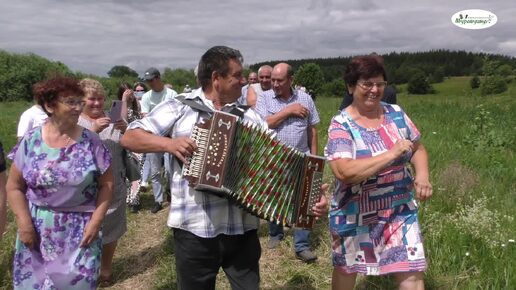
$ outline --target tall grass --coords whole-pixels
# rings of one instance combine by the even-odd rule
[[[433,85],[438,93],[431,95],[409,95],[401,92],[398,97],[399,103],[422,132],[422,141],[429,152],[431,176],[434,192],[433,198],[421,205],[420,216],[429,268],[425,280],[427,289],[516,289],[516,243],[516,222],[514,218],[514,208],[516,208],[515,170],[516,126],[516,84],[512,83],[508,92],[488,97],[480,97],[477,91],[469,89],[469,78],[449,78],[443,83]],[[278,249],[269,250],[264,247],[262,251],[261,265],[262,289],[329,289],[331,281],[330,247],[326,220],[317,224],[312,237],[312,244],[319,257],[318,264],[306,265],[296,261],[292,252],[293,242],[291,236]],[[166,242],[156,260],[157,274],[149,288],[160,289],[175,289],[175,278],[174,257],[170,232],[165,231]],[[2,103],[0,109],[0,137],[8,149],[14,145],[16,123],[20,112],[30,105],[19,103]],[[12,289],[10,278],[11,260],[15,229],[11,216],[7,237],[0,245],[0,288]],[[326,140],[328,126],[340,103],[341,98],[321,98],[316,101],[321,120],[318,130],[319,142],[319,152],[322,153]],[[383,277],[360,278],[357,289],[391,289],[395,286],[391,278]],[[219,289],[229,289],[229,283],[220,274],[217,283]],[[267,241],[266,227],[262,227],[259,232],[262,245]],[[477,126],[490,122],[486,131],[479,131]],[[327,182],[333,181],[328,168],[324,177]]]

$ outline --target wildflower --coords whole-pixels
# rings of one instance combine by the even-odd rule
[[[434,135],[438,133],[434,131],[431,133],[434,134]]]
[[[509,239],[508,241],[509,243],[513,243],[516,241],[513,239]]]
[[[501,244],[501,247],[505,247],[507,245],[505,244]]]
[[[465,256],[469,256],[470,254],[471,253],[467,252],[466,251]]]

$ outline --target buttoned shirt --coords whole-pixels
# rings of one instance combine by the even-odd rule
[[[209,238],[215,237],[220,234],[233,235],[242,234],[248,230],[257,229],[259,225],[259,219],[244,211],[226,198],[222,198],[210,193],[198,191],[189,186],[188,181],[182,178],[182,168],[175,158],[172,162],[171,193],[171,202],[167,225],[173,228],[179,228],[190,232],[200,237]],[[175,138],[185,136],[189,137],[195,123],[201,118],[209,118],[208,113],[197,111],[175,99],[170,99],[158,105],[145,117],[130,124],[128,130],[140,128],[157,135]],[[209,108],[215,110],[212,102],[205,97],[202,89],[198,89],[189,94],[182,94],[187,98],[201,102]],[[267,128],[267,124],[254,110],[247,110],[244,115],[244,119],[261,125],[262,127]]]
[[[320,119],[314,103],[310,95],[300,90],[291,90],[292,94],[288,100],[284,100],[276,95],[273,90],[269,90],[262,93],[262,95],[258,98],[255,109],[261,117],[265,119],[269,116],[277,113],[284,109],[289,105],[295,103],[299,103],[309,110],[309,115],[305,118],[291,116],[287,118],[277,127],[271,130],[277,131],[277,138],[286,144],[306,153],[310,153],[310,147],[308,143],[308,127],[313,126],[319,123]]]

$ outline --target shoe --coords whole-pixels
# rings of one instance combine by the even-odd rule
[[[139,205],[130,205],[130,212],[133,213],[138,213],[139,211]]]
[[[144,181],[145,182],[141,182],[140,187],[140,191],[142,191],[143,192],[148,190],[150,186],[149,187],[149,183]]]
[[[163,208],[161,203],[157,202],[155,202],[155,203],[152,209],[151,208],[151,213],[155,214],[156,213],[162,209]]]
[[[276,238],[270,238],[267,244],[267,248],[269,249],[273,249],[278,247],[280,244],[281,240]]]
[[[300,252],[297,252],[296,254],[296,258],[308,264],[314,262],[317,258],[317,257],[312,251],[308,250],[304,250]]]

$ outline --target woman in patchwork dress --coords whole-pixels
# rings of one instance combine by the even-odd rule
[[[336,179],[336,187],[331,204],[329,217],[332,246],[333,274],[332,285],[333,289],[353,289],[357,273],[372,275],[393,274],[399,284],[400,289],[424,289],[423,274],[427,267],[417,213],[417,204],[415,199],[424,200],[432,196],[432,188],[429,181],[428,160],[427,152],[420,140],[420,133],[413,123],[400,107],[381,102],[386,82],[386,75],[382,60],[378,55],[354,57],[346,69],[344,78],[353,97],[353,103],[332,119],[328,132],[328,142],[325,149],[325,154]],[[412,176],[411,163],[416,175]]]
[[[18,229],[13,266],[13,279],[14,289],[95,289],[100,268],[101,250],[102,245],[100,229],[112,198],[113,182],[110,153],[97,135],[77,125],[78,119],[84,105],[83,97],[84,93],[76,79],[64,77],[58,77],[35,84],[33,91],[36,100],[49,116],[45,124],[28,131],[8,156],[13,161],[7,183],[7,192],[9,204],[15,216]]]

